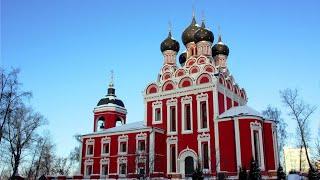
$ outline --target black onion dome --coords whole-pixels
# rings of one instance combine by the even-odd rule
[[[100,99],[97,105],[97,106],[106,105],[117,105],[123,107],[125,107],[123,102],[119,99],[117,99],[115,93],[115,89],[113,88],[113,84],[110,84],[108,89],[108,93],[105,98]]]
[[[178,42],[179,41],[174,40],[172,37],[171,32],[169,32],[168,37],[162,42],[160,48],[162,53],[163,52],[167,50],[172,50],[176,52],[178,52],[180,48],[180,46]]]
[[[179,63],[183,66],[187,59],[187,53],[185,52],[183,53],[181,53],[179,57]]]
[[[196,32],[194,35],[194,39],[195,43],[197,43],[201,41],[208,41],[212,43],[214,40],[214,36],[212,32],[206,28],[204,22],[202,22],[202,24],[200,28]]]
[[[229,54],[229,50],[228,46],[223,43],[221,39],[221,36],[219,36],[219,38],[218,43],[213,46],[212,49],[212,56],[215,56],[220,54],[228,56]]]
[[[123,102],[121,100],[117,99],[111,99],[107,97],[104,98],[103,98],[98,102],[97,106],[105,105],[110,104],[119,105],[117,106],[125,107]]]
[[[185,29],[182,35],[182,40],[184,45],[186,45],[191,42],[194,42],[194,36],[196,32],[200,27],[196,23],[195,17],[193,16],[191,24]]]

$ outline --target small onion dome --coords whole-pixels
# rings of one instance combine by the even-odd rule
[[[222,36],[219,36],[218,43],[213,46],[212,49],[212,56],[215,56],[220,54],[228,56],[229,54],[229,50],[228,46],[223,43],[221,37]]]
[[[185,29],[182,35],[182,40],[184,45],[186,45],[191,42],[194,42],[194,36],[197,30],[200,28],[198,24],[196,24],[196,21],[194,16],[193,16],[191,24]]]
[[[97,106],[108,105],[112,106],[116,105],[124,108],[125,107],[123,102],[120,99],[116,98],[115,92],[115,88],[114,88],[112,83],[109,84],[108,93],[104,98],[100,99],[97,105]]]
[[[212,43],[214,40],[214,36],[212,32],[205,27],[205,23],[203,21],[202,24],[200,28],[199,28],[194,35],[194,39],[195,43],[197,43],[201,41],[208,41]]]
[[[182,67],[184,65],[187,59],[187,53],[185,52],[183,53],[181,53],[179,57],[179,62],[181,65]]]
[[[162,42],[160,48],[162,53],[163,52],[167,50],[172,50],[176,52],[178,52],[180,48],[178,41],[177,41],[172,38],[171,31],[169,31],[168,37]]]

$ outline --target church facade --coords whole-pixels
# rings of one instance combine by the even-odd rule
[[[140,122],[129,122],[126,118],[127,110],[123,102],[117,97],[112,81],[109,85],[107,95],[100,100],[94,109],[93,126],[93,132],[82,136],[81,161],[80,178],[103,179],[134,179],[145,177],[156,179],[183,179],[189,177],[198,167],[203,173],[208,179],[215,178],[222,174],[229,179],[237,179],[240,166],[249,170],[251,159],[255,160],[260,168],[264,178],[269,179],[275,178],[275,173],[279,163],[278,158],[276,127],[275,122],[269,119],[265,119],[260,113],[247,106],[247,95],[245,90],[238,85],[229,71],[227,64],[230,49],[223,42],[220,34],[216,43],[214,43],[214,34],[206,27],[204,22],[199,26],[193,16],[191,23],[182,34],[182,41],[187,50],[177,56],[181,46],[174,40],[170,31],[167,38],[161,44],[160,48],[163,55],[163,65],[154,82],[147,85],[144,91],[144,120]]]

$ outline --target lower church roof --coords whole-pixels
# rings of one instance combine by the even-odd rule
[[[233,107],[226,111],[222,113],[219,117],[220,118],[224,118],[238,116],[255,116],[263,118],[262,114],[254,109],[246,105],[242,106],[239,106]]]

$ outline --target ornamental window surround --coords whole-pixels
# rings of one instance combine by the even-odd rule
[[[152,105],[152,112],[153,112],[152,114],[153,124],[161,124],[162,122],[162,102],[160,101],[155,101],[157,102],[153,102]]]
[[[86,161],[85,159],[84,165],[85,163],[85,167],[84,172],[85,176],[90,176],[93,172],[93,160],[91,159],[87,159]]]
[[[198,146],[199,158],[200,158],[203,169],[203,170],[205,173],[209,173],[211,168],[210,159],[210,151],[211,153],[210,146],[210,134],[209,134],[201,133],[203,134],[199,134],[197,139],[198,141]]]
[[[101,139],[101,145],[102,143],[101,148],[101,155],[104,156],[109,156],[110,154],[110,146],[111,138],[109,137],[105,137]]]
[[[256,121],[257,122],[252,122],[250,123],[251,133],[251,139],[252,151],[252,155],[254,159],[258,164],[258,165],[262,171],[263,170],[265,169],[264,158],[263,142],[262,135],[262,127],[260,123]]]
[[[136,152],[139,154],[146,152],[146,146],[147,134],[145,133],[139,133],[141,134],[137,134],[136,137]]]
[[[201,94],[197,95],[197,110],[198,128],[198,132],[205,132],[209,131],[209,107],[208,98],[208,94]]]
[[[192,108],[192,98],[191,96],[181,97],[182,115],[182,134],[189,134],[193,132],[193,123],[192,113],[193,115]]]
[[[128,135],[121,135],[123,136],[119,136],[118,139],[118,154],[120,155],[124,155],[128,153]]]
[[[167,131],[169,135],[173,135],[177,134],[177,123],[178,125],[177,121],[178,117],[177,110],[177,99],[171,99],[166,102],[167,107]]]
[[[101,176],[105,177],[109,174],[110,160],[105,158],[103,159],[101,159],[100,162],[100,174]]]
[[[172,136],[167,138],[167,154],[169,155],[167,159],[167,163],[168,171],[167,173],[173,174],[171,173],[177,173],[177,156],[178,158],[177,149],[177,141],[178,141],[177,137],[174,137]]]
[[[94,139],[87,139],[86,142],[86,157],[93,157],[94,155],[94,141],[95,143]]]
[[[127,158],[125,157],[122,157],[118,158],[118,171],[119,177],[125,177],[127,173]]]

